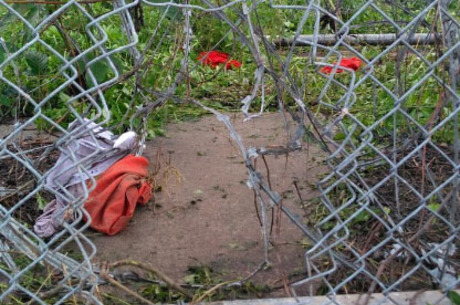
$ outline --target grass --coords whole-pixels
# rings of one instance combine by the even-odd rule
[[[215,273],[211,268],[205,265],[197,265],[188,267],[188,274],[183,280],[182,289],[186,291],[189,297],[169,286],[163,280],[164,275],[158,276],[146,269],[147,273],[142,277],[138,275],[130,279],[121,280],[116,278],[110,281],[116,281],[124,289],[112,289],[110,284],[99,285],[98,291],[104,302],[112,304],[136,304],[140,300],[126,294],[128,290],[141,297],[153,303],[174,303],[180,300],[200,302],[200,301],[212,301],[234,299],[258,298],[273,290],[270,287],[247,282],[242,285],[231,286],[222,280],[222,274]],[[39,297],[48,304],[53,304],[58,301],[67,290],[53,292],[62,278],[62,273],[52,270],[40,264],[36,264],[32,267],[28,267],[33,262],[23,255],[17,255],[12,253],[15,263],[20,270],[27,268],[29,269],[15,282]],[[18,305],[30,304],[33,300],[24,292],[17,290],[7,296],[7,304]],[[74,297],[64,304],[85,304],[84,298]],[[0,295],[9,288],[8,284],[1,282],[0,287]],[[0,269],[8,273],[13,274],[6,265],[0,263]],[[102,280],[106,278],[101,270],[100,276]],[[146,265],[141,263],[141,270]],[[133,262],[137,267],[137,262]]]
[[[56,282],[53,278],[53,270],[50,270],[39,263],[32,267],[28,266],[34,262],[22,255],[13,254],[15,258],[14,261],[19,269],[30,268],[15,282],[36,295],[44,291],[54,288]],[[9,304],[15,305],[18,304],[26,304],[26,302],[30,301],[30,297],[20,290],[14,292],[9,294],[7,298]],[[4,292],[9,288],[9,284],[2,281],[0,284],[0,294]],[[8,273],[13,274],[13,272],[5,265],[0,263],[0,269]],[[56,302],[59,299],[55,297],[50,297],[47,301],[51,304]]]
[[[196,99],[211,107],[224,111],[239,111],[241,101],[250,93],[254,83],[253,77],[256,66],[252,56],[238,40],[229,25],[219,20],[211,13],[196,11],[191,26],[195,37],[191,42],[188,74],[163,105],[150,112],[147,135],[151,138],[164,134],[164,124],[168,122],[195,119],[207,112],[187,103],[187,99]],[[110,125],[120,131],[132,128],[138,130],[142,124],[140,119],[127,120],[140,108],[162,97],[157,94],[175,85],[175,75],[180,71],[184,53],[183,17],[179,10],[172,8],[167,13],[162,9],[143,6],[143,26],[139,26],[139,48],[145,56],[139,72],[142,77],[136,80],[130,78],[112,85],[103,93],[111,114]],[[395,77],[395,51],[382,55],[383,47],[365,46],[358,50],[369,61],[378,59],[373,67],[373,76],[387,88],[378,87],[365,71],[359,71],[354,85],[350,83],[351,79],[349,73],[334,76],[336,81],[346,87],[352,86],[357,98],[350,112],[366,126],[370,126],[375,122],[381,120],[374,132],[381,137],[391,135],[396,124],[401,135],[415,126],[400,113],[386,119],[381,119],[394,107],[396,102],[389,92],[405,91],[417,83],[428,71],[428,67],[413,53],[409,52],[404,56],[399,69],[403,78],[397,83]],[[9,79],[20,81],[26,93],[37,101],[52,96],[41,108],[44,116],[65,126],[75,118],[74,112],[80,113],[85,112],[92,116],[102,115],[83,99],[72,101],[71,97],[79,92],[73,85],[57,95],[53,93],[65,80],[59,73],[62,62],[41,44],[34,44],[27,52],[18,56],[16,73],[11,63],[2,68],[4,75]],[[301,98],[314,113],[333,117],[338,111],[318,104],[318,98],[324,93],[321,102],[331,105],[336,104],[347,90],[330,83],[316,71],[318,67],[308,62],[309,47],[295,49],[288,73],[296,80],[291,86],[301,93]],[[40,31],[41,39],[69,59],[78,54],[77,50],[86,50],[93,44],[84,30],[84,25],[88,23],[87,17],[79,10],[73,7],[58,17],[57,22]],[[426,125],[440,98],[438,92],[442,92],[442,85],[433,78],[429,78],[420,88],[400,102],[401,107],[416,123]],[[267,3],[261,3],[253,15],[254,23],[264,28],[264,34],[286,36],[293,35],[302,18],[302,11],[271,9]],[[390,32],[394,30],[385,23],[363,26],[372,21],[377,21],[383,18],[375,9],[369,7],[356,19],[351,19],[357,8],[356,4],[343,3],[341,18],[353,20],[351,27],[356,34],[361,31]],[[0,116],[22,115],[29,116],[37,112],[35,107],[15,93],[13,89],[4,83],[0,83]],[[204,67],[196,60],[199,52],[209,50],[218,42],[218,49],[229,53],[231,57],[242,62],[242,67],[236,71]],[[27,32],[26,27],[4,9],[0,9],[0,18],[12,21],[1,26],[6,36],[12,39],[5,41],[11,53],[17,50],[27,41],[28,36],[18,36],[18,29]],[[100,23],[109,38],[104,47],[109,51],[128,43],[120,29],[120,18],[114,16],[102,19]],[[38,24],[52,9],[45,6],[12,5],[27,16],[32,24]],[[110,58],[119,74],[124,75],[134,69],[131,57],[127,50],[113,54]],[[108,61],[104,60],[95,63],[92,68],[95,79],[99,83],[111,80],[115,75]],[[276,83],[268,76],[265,82],[265,101],[268,110],[276,111],[278,107]],[[77,81],[84,89],[94,86],[83,58],[76,62]],[[390,14],[395,20],[413,18],[399,9],[394,9],[383,3],[378,3],[379,7]],[[105,3],[99,3],[87,7],[91,14],[100,15],[110,12],[112,6]],[[274,59],[274,73],[283,78],[280,66],[286,58],[288,49],[278,51],[281,60]],[[414,47],[432,62],[437,57],[436,49],[424,46]],[[286,106],[297,108],[289,93],[283,89],[281,98]],[[302,34],[311,34],[314,27],[314,18],[307,18]],[[227,18],[238,23],[239,16],[236,10],[226,9]],[[453,142],[450,134],[440,132],[434,136],[446,143]],[[45,117],[37,119],[37,125],[46,131],[50,126]],[[257,112],[261,102],[259,95],[253,103],[250,110]],[[90,61],[100,55],[99,51],[87,53],[86,60]],[[441,108],[442,116],[447,116],[451,110],[449,104]],[[0,63],[6,59],[6,51],[0,47]],[[418,1],[409,1],[406,6],[416,10]],[[442,79],[446,80],[446,73],[439,68],[436,74]],[[273,59],[272,54],[262,51],[265,61]],[[247,35],[248,27],[244,24],[237,27]],[[435,16],[431,13],[426,16],[427,21],[433,21]],[[156,24],[156,34],[152,35],[150,25]],[[281,33],[278,27],[272,27],[273,23],[282,24]],[[343,49],[337,49],[345,54],[354,55]],[[352,122],[344,120],[345,128]],[[358,129],[356,137],[363,131]],[[95,30],[94,35],[101,35]]]

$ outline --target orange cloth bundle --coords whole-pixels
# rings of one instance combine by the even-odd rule
[[[126,227],[129,221],[133,216],[137,203],[146,204],[152,196],[152,187],[148,180],[148,160],[143,157],[137,157],[132,155],[128,155],[114,164],[102,174],[98,178],[96,187],[90,194],[87,201],[84,206],[86,210],[90,215],[92,219],[90,226],[94,229],[109,235],[115,235]]]
[[[344,67],[356,71],[358,70],[362,63],[362,62],[359,58],[353,57],[351,58],[344,58],[340,61],[339,66],[340,67]],[[320,71],[327,74],[331,74],[333,70],[333,67],[327,66],[320,68]],[[337,68],[336,73],[338,74],[344,72],[344,70],[343,69]],[[334,66],[337,62],[333,62]]]

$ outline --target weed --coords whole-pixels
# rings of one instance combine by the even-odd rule
[[[213,301],[235,299],[241,299],[260,298],[266,293],[271,292],[271,289],[266,285],[258,285],[248,281],[245,282],[240,285],[227,285],[232,282],[224,282],[221,278],[222,274],[215,273],[209,266],[203,265],[197,265],[195,266],[189,266],[188,271],[190,274],[185,277],[184,281],[190,285],[200,286],[200,288],[196,291],[195,296],[201,296],[206,301]]]

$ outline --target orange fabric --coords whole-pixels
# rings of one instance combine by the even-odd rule
[[[339,66],[351,69],[355,71],[357,71],[361,65],[362,61],[358,58],[354,57],[350,58],[343,58],[340,62]],[[327,66],[320,68],[320,71],[327,74],[331,74],[333,70],[333,67]],[[344,72],[344,70],[339,68],[337,68],[336,73],[338,74]],[[337,62],[333,62],[334,66]]]
[[[92,219],[90,226],[94,229],[109,235],[116,234],[125,228],[132,217],[137,203],[146,204],[152,196],[151,184],[147,181],[149,161],[143,157],[136,157],[130,154],[114,164],[97,179],[97,186],[90,194],[88,199],[84,206],[90,215]]]

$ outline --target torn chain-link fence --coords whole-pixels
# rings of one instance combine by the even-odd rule
[[[77,299],[89,303],[102,303],[97,291],[99,275],[93,263],[96,247],[85,234],[90,218],[83,205],[94,186],[94,166],[108,155],[115,157],[127,153],[113,146],[114,134],[129,130],[137,132],[139,143],[129,148],[142,155],[146,139],[155,135],[156,114],[167,104],[197,106],[215,115],[225,126],[242,154],[248,173],[248,186],[253,190],[258,202],[262,229],[263,251],[257,271],[269,265],[270,231],[267,211],[271,208],[280,209],[313,244],[304,254],[306,277],[289,284],[293,296],[300,287],[310,287],[310,295],[326,294],[325,303],[342,304],[337,295],[351,292],[367,294],[360,302],[367,304],[372,293],[382,293],[375,302],[401,304],[390,295],[420,281],[416,289],[441,288],[438,304],[459,286],[459,161],[460,61],[459,2],[446,0],[414,1],[284,1],[212,0],[159,1],[148,0],[128,2],[123,0],[35,1],[0,0],[0,174],[0,237],[0,301],[5,302],[61,303]],[[282,203],[283,199],[254,164],[256,159],[271,155],[286,155],[304,148],[311,141],[326,153],[329,172],[317,182],[321,195],[316,204],[325,212],[307,224]],[[270,111],[278,111],[285,119],[288,138],[284,147],[247,147],[221,109],[240,108],[248,121]],[[60,230],[48,236],[34,230],[33,225],[45,202],[55,198],[65,207],[52,215],[53,226]],[[212,68],[203,66],[213,50],[224,50],[242,62],[228,65],[230,57]],[[63,182],[69,173],[82,179],[73,181],[79,191],[75,193]],[[221,100],[218,93],[231,87],[232,94]],[[97,140],[106,132],[113,132],[104,144]],[[92,148],[79,155],[80,144]],[[344,65],[352,57],[358,66]],[[221,75],[231,75],[235,81],[230,82]],[[323,291],[314,290],[319,282]]]

